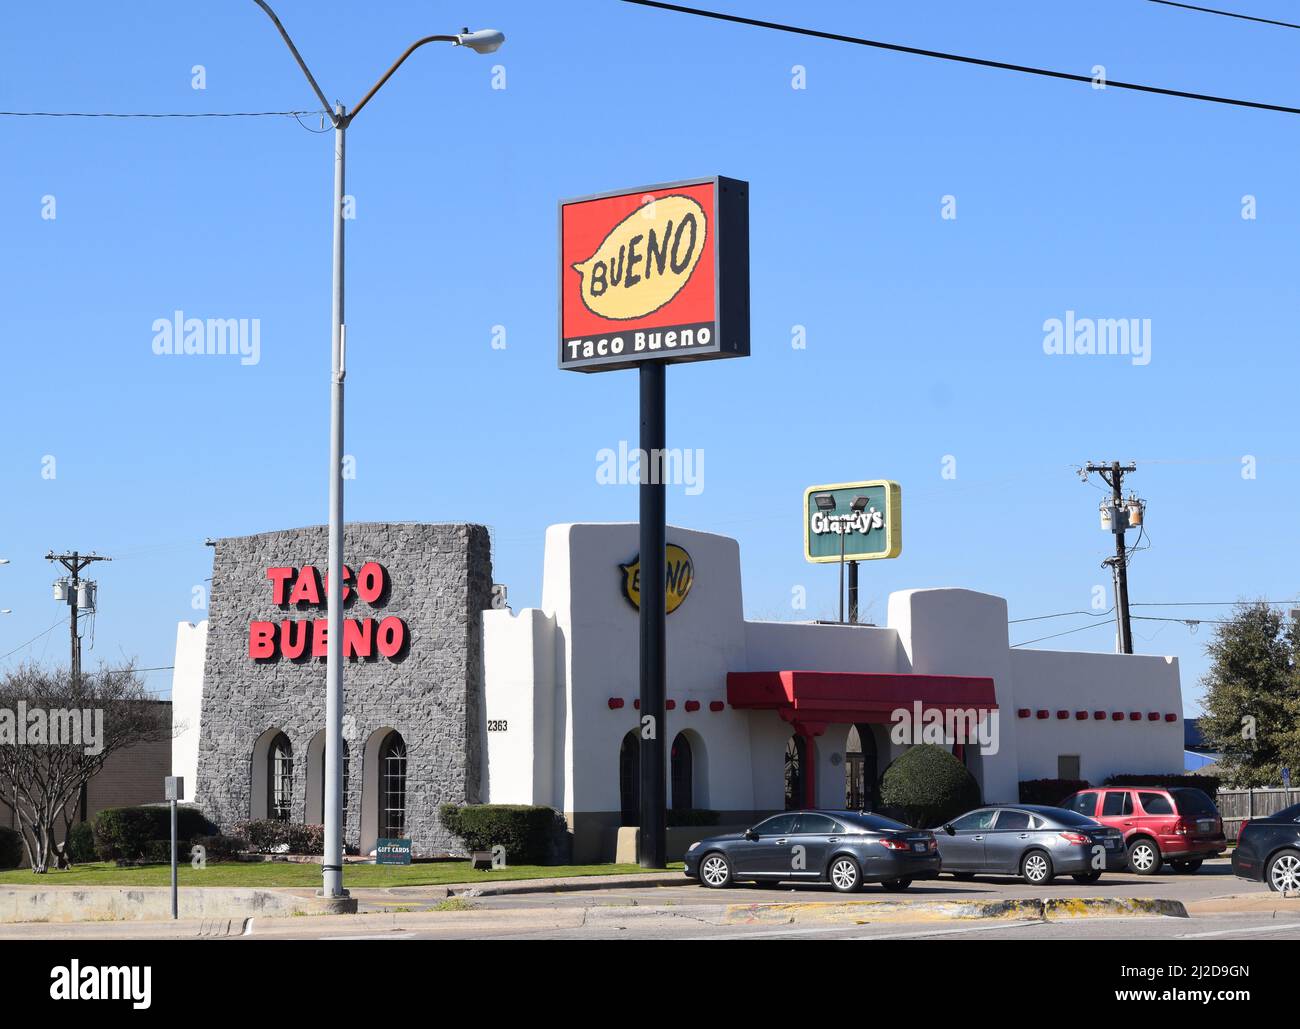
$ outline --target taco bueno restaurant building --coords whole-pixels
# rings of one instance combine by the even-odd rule
[[[1182,769],[1183,725],[1178,664],[1170,657],[1010,649],[1005,600],[965,589],[916,589],[890,595],[886,626],[749,621],[743,617],[739,544],[728,537],[671,527],[667,539],[687,561],[676,569],[678,605],[668,614],[667,737],[671,751],[670,806],[718,810],[723,824],[745,823],[785,806],[874,806],[879,775],[908,744],[891,742],[891,718],[900,709],[930,717],[973,713],[996,731],[994,747],[951,744],[980,782],[986,802],[1015,801],[1022,779],[1066,777],[1098,781],[1116,772],[1176,772]],[[570,826],[575,862],[613,858],[620,825],[634,825],[638,808],[636,753],[639,628],[631,586],[639,534],[635,523],[551,525],[546,535],[541,608],[491,610],[492,569],[488,531],[473,524],[368,523],[347,525],[345,536],[345,842],[364,855],[380,837],[410,837],[417,856],[457,850],[436,815],[441,803],[547,804],[562,813]],[[217,540],[208,621],[178,626],[173,691],[173,772],[196,784],[195,799],[220,823],[266,816],[311,824],[323,821],[324,737],[324,526]]]

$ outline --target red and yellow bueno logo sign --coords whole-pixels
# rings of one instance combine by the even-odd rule
[[[568,201],[561,204],[561,368],[618,367],[653,359],[681,360],[714,354],[719,350],[717,185],[715,181],[676,184]]]
[[[249,624],[248,653],[253,660],[271,661],[283,658],[296,661],[326,657],[328,646],[328,620],[324,617],[307,620],[286,618],[279,621],[253,620]],[[409,640],[409,630],[401,618],[391,615],[382,617],[344,617],[342,625],[342,654],[347,659],[371,659],[377,655],[392,660],[405,653]],[[299,567],[283,566],[267,568],[266,577],[272,582],[272,603],[283,608],[325,608],[328,591],[328,575],[323,577],[313,565]],[[385,602],[390,591],[387,570],[377,562],[366,562],[354,576],[349,566],[343,565],[342,599],[345,607],[358,600],[372,607]]]

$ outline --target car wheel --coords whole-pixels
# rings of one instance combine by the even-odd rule
[[[699,872],[701,882],[709,888],[718,889],[729,887],[733,882],[732,868],[729,861],[725,855],[719,852],[713,852],[708,854],[701,860]]]
[[[1072,877],[1075,882],[1083,884],[1090,884],[1099,881],[1102,875],[1102,871],[1095,869],[1086,873],[1073,874]]]
[[[1269,861],[1266,872],[1266,880],[1270,889],[1276,892],[1283,892],[1300,890],[1300,851],[1285,850],[1278,853]]]
[[[1172,870],[1177,874],[1194,874],[1201,866],[1204,860],[1200,859],[1195,860],[1175,861],[1170,862]]]
[[[952,873],[953,878],[959,881],[966,882],[973,881],[975,878],[975,873],[967,872],[954,872]]]
[[[1055,875],[1051,859],[1043,850],[1031,850],[1022,857],[1020,869],[1021,876],[1032,885],[1046,885],[1050,884]]]
[[[861,873],[859,865],[853,858],[846,856],[839,856],[832,861],[828,871],[828,878],[836,892],[849,893],[857,891],[861,884]]]
[[[1155,875],[1160,871],[1162,864],[1162,858],[1157,845],[1153,840],[1144,837],[1138,839],[1129,846],[1128,851],[1129,866],[1132,871],[1141,875]]]
[[[912,880],[907,879],[884,880],[881,885],[886,891],[893,892],[897,892],[905,890],[912,884]]]

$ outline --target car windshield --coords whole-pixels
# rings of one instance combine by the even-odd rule
[[[1077,812],[1064,809],[1058,809],[1044,814],[1044,817],[1061,825],[1083,828],[1099,828],[1100,824],[1093,819]]]
[[[1169,791],[1174,799],[1178,813],[1184,815],[1197,815],[1214,816],[1218,813],[1211,799],[1202,790],[1191,788],[1182,788]]]

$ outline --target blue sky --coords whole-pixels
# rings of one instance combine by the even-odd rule
[[[889,590],[951,584],[1006,595],[1013,619],[1089,608],[1112,539],[1097,528],[1097,493],[1071,470],[1088,459],[1136,460],[1152,546],[1131,564],[1132,600],[1153,603],[1295,597],[1291,539],[1300,491],[1294,436],[1297,119],[1288,116],[1057,82],[688,18],[614,2],[380,3],[280,0],[276,8],[330,97],[352,104],[412,39],[469,25],[502,28],[509,42],[491,58],[431,46],[412,58],[349,130],[348,385],[349,520],[485,521],[494,530],[496,570],[516,609],[539,602],[543,531],[555,521],[635,519],[636,489],[596,483],[597,451],[636,437],[637,376],[564,374],[555,369],[555,202],[561,197],[716,173],[751,182],[752,358],[669,370],[669,446],[704,450],[704,492],[669,491],[669,521],[739,538],[749,617],[834,617],[836,569],[804,563],[798,510],[809,483],[894,478],[904,486],[903,557],[862,567],[865,616],[882,619]],[[87,662],[135,657],[143,667],[171,665],[176,622],[204,617],[190,602],[211,569],[204,538],[324,522],[326,518],[331,140],[285,118],[139,121],[1,118],[0,275],[6,360],[0,520],[0,651],[5,661],[66,658],[66,633],[56,623],[45,550],[95,549],[116,559],[97,568],[101,605]],[[138,0],[124,9],[85,2],[13,7],[0,42],[0,108],[23,111],[263,111],[317,106],[270,23],[250,0],[180,4]],[[1123,0],[1094,3],[714,3],[713,8],[941,50],[1172,87],[1296,105],[1295,32]],[[188,316],[260,319],[261,361],[154,355],[152,322],[179,309]],[[1070,310],[1082,317],[1151,319],[1151,360],[1043,354],[1043,323]],[[1135,648],[1181,658],[1186,706],[1194,712],[1211,627],[1138,621]],[[1041,646],[1111,650],[1114,623],[1099,624]],[[1090,624],[1086,614],[1012,626],[1013,643]],[[1218,617],[1228,609],[1150,607],[1141,615]],[[1285,19],[1290,4],[1252,0],[1250,13]],[[791,610],[794,587],[808,587],[808,611]],[[206,90],[191,88],[193,65],[205,66]],[[1257,218],[1241,218],[1243,196],[1256,197]],[[165,694],[170,672],[148,679]]]

